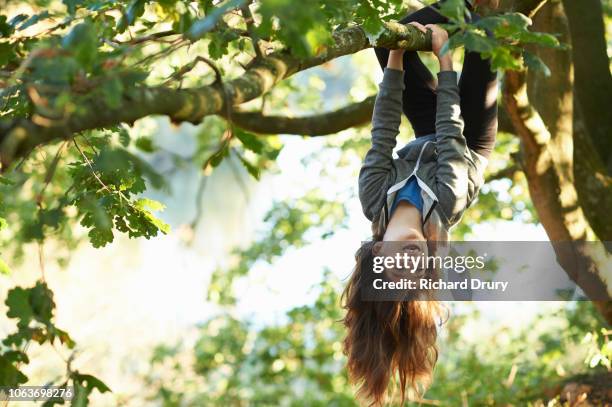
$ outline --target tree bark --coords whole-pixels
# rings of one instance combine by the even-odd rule
[[[589,227],[583,212],[577,201],[577,195],[573,183],[562,175],[568,170],[561,170],[564,164],[560,163],[551,146],[551,135],[541,117],[532,106],[527,95],[525,72],[509,71],[505,75],[504,92],[504,101],[510,116],[515,124],[516,132],[520,138],[524,156],[523,169],[527,177],[530,194],[541,222],[553,244],[557,242],[571,242],[570,245],[554,245],[558,263],[585,293],[589,298],[596,299],[595,304],[608,323],[612,324],[612,309],[610,302],[602,299],[611,297],[610,286],[612,279],[610,266],[612,258],[603,245],[586,241]]]
[[[571,62],[574,67],[574,107],[573,127],[575,183],[580,203],[595,234],[603,241],[612,241],[612,224],[609,211],[612,206],[612,117],[608,112],[612,103],[612,81],[607,56],[601,2],[588,0],[584,2],[563,1],[568,20],[571,45]]]
[[[350,128],[363,125],[371,121],[376,94],[361,101],[333,111],[319,114],[300,117],[293,117],[264,115],[260,112],[253,112],[233,111],[229,114],[222,112],[223,116],[244,129],[260,134],[292,134],[312,137],[328,135]]]
[[[506,73],[504,88],[504,101],[520,138],[524,160],[523,165],[527,178],[531,197],[543,226],[552,242],[572,242],[571,247],[563,245],[556,247],[557,261],[590,298],[601,300],[610,296],[612,277],[609,265],[612,260],[604,245],[587,242],[593,235],[588,217],[578,198],[577,186],[583,179],[574,177],[574,166],[584,168],[584,163],[589,162],[589,157],[575,154],[574,149],[574,81],[571,56],[567,51],[538,48],[533,50],[551,69],[551,77],[545,78],[538,74],[512,71]],[[560,2],[549,1],[534,18],[534,27],[539,31],[560,33],[562,42],[569,41],[567,22]],[[612,324],[612,311],[609,301],[595,301],[596,305],[607,321]],[[583,153],[585,146],[580,144],[579,151]],[[579,275],[574,274],[577,269],[583,270]]]
[[[586,131],[595,147],[595,152],[599,152],[601,160],[606,164],[608,175],[612,174],[612,116],[609,111],[612,104],[612,78],[607,51],[606,36],[603,18],[602,0],[562,0],[569,23],[575,78],[574,86],[576,94],[577,107],[583,120]]]

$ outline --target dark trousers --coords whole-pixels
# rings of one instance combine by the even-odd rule
[[[460,102],[461,114],[465,122],[464,135],[468,146],[478,153],[488,157],[494,147],[497,130],[497,100],[498,88],[497,73],[491,71],[490,59],[482,59],[479,53],[465,51],[463,67],[459,80]],[[419,58],[417,51],[405,51],[403,59],[405,89],[403,93],[403,111],[413,128],[416,137],[435,133],[436,99],[437,80]],[[404,24],[415,21],[424,25],[445,23],[449,20],[437,12],[438,2],[412,13],[399,21]],[[375,53],[382,68],[386,67],[390,50],[376,47]],[[472,12],[469,17],[474,21],[481,18]]]

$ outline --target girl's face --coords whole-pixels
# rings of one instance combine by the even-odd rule
[[[374,256],[393,257],[399,256],[403,258],[407,256],[414,259],[423,256],[427,256],[428,252],[427,241],[423,233],[421,212],[413,205],[405,201],[400,201],[393,212],[382,241],[376,243],[373,249]],[[385,267],[385,275],[390,280],[395,281],[406,277],[405,269],[399,270],[394,267]],[[410,274],[419,276],[425,270],[415,269]]]
[[[388,281],[399,281],[405,278],[413,278],[417,279],[423,276],[426,270],[426,264],[422,260],[428,256],[428,248],[426,240],[407,240],[405,241],[381,241],[376,243],[373,248],[373,254],[378,257],[391,258],[384,266],[384,274]]]

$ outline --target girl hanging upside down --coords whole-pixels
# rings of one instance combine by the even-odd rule
[[[448,241],[450,228],[459,222],[465,210],[477,196],[483,181],[483,173],[494,145],[497,131],[497,73],[491,71],[490,60],[482,58],[479,53],[466,51],[459,81],[449,52],[441,56],[441,49],[448,39],[447,32],[435,24],[449,22],[439,11],[439,2],[412,13],[399,22],[414,26],[424,32],[432,30],[432,49],[439,62],[440,70],[436,80],[415,51],[374,49],[383,71],[372,119],[372,145],[365,158],[359,176],[359,196],[365,216],[372,222],[373,238],[358,250],[356,256],[357,264],[343,295],[344,305],[347,311],[344,321],[348,331],[344,344],[350,379],[360,385],[359,396],[376,405],[384,404],[390,381],[397,379],[403,403],[408,386],[419,394],[429,382],[437,359],[437,322],[440,317],[440,304],[425,295],[415,300],[402,299],[391,301],[364,300],[364,292],[370,288],[373,258],[398,252],[388,248],[387,243],[402,242],[402,250],[410,255],[434,254],[439,243]],[[406,115],[417,137],[397,152],[398,158],[392,156],[398,134],[402,112]],[[467,1],[467,20],[475,21],[480,18],[473,12],[472,5]]]

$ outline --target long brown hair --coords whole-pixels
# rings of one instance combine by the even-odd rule
[[[437,332],[436,322],[441,313],[440,303],[434,300],[410,299],[403,299],[391,301],[364,301],[363,294],[372,285],[373,247],[377,239],[362,245],[356,254],[356,266],[342,296],[343,307],[347,310],[343,321],[348,331],[344,343],[344,352],[348,358],[347,367],[350,380],[359,386],[358,397],[367,400],[371,406],[382,406],[386,400],[390,382],[398,381],[402,405],[405,399],[407,388],[411,388],[418,395],[422,394],[422,389],[430,383],[432,372],[438,356],[438,352],[436,344]]]

